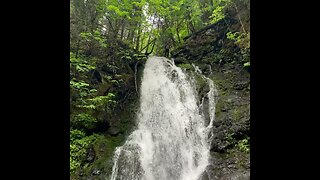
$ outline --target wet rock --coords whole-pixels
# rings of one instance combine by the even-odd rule
[[[117,136],[120,132],[120,130],[119,129],[115,127],[111,127],[108,131],[108,135],[109,134],[112,136]]]
[[[87,162],[92,163],[94,161],[95,157],[95,152],[93,146],[91,145],[88,150],[87,153],[87,154],[86,158]]]
[[[183,63],[194,63],[200,68],[205,75],[213,79],[218,92],[218,98],[216,104],[216,115],[213,122],[210,152],[212,155],[209,160],[210,164],[206,170],[207,174],[202,176],[201,180],[206,180],[206,178],[213,180],[246,180],[250,179],[250,169],[249,153],[246,154],[237,149],[237,144],[242,139],[250,137],[250,74],[243,66],[243,61],[240,49],[234,46],[234,42],[226,38],[225,34],[229,31],[227,26],[221,22],[187,37],[184,45],[177,49],[174,53],[174,57],[183,60]],[[201,88],[197,89],[201,98],[206,91],[205,86],[196,78]],[[239,23],[235,18],[224,18],[230,24]],[[231,28],[239,28],[242,26],[235,26]],[[207,109],[206,105],[202,108]]]
[[[229,110],[229,108],[223,107],[221,109],[222,112],[225,112]]]
[[[174,61],[176,65],[181,64],[185,62],[186,62],[185,58],[181,57],[176,57],[178,58],[174,58]]]
[[[101,174],[101,170],[94,169],[92,172],[92,175],[100,175]]]
[[[250,82],[237,82],[234,86],[235,90],[243,90],[243,89],[248,87],[249,83]]]
[[[229,179],[232,180],[249,180],[250,178],[250,172],[248,171],[243,172],[245,171],[237,171],[230,175]]]
[[[212,124],[213,126],[217,127],[221,125],[221,122],[215,121],[213,121]]]
[[[207,172],[205,171],[201,176],[199,179],[202,180],[210,180],[210,179]]]

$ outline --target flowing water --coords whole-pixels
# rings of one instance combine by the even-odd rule
[[[208,91],[205,97],[199,98],[196,89],[194,78],[190,77],[180,68],[174,65],[174,61],[161,57],[150,57],[147,61],[145,67],[140,92],[140,109],[137,116],[137,128],[128,138],[124,145],[116,148],[114,159],[114,163],[112,171],[111,180],[195,180],[199,179],[209,163],[210,131],[214,119],[215,107],[215,100],[216,92],[213,81],[201,75],[201,71],[195,66],[195,73],[199,75],[207,81]],[[205,113],[209,114],[207,120],[205,117]]]

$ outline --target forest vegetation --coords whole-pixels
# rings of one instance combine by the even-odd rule
[[[244,68],[250,68],[250,29],[249,22],[250,0],[244,0],[70,0],[70,130],[70,166],[71,178],[75,179],[90,174],[110,173],[112,157],[115,147],[122,143],[135,125],[133,121],[134,113],[136,109],[139,95],[139,83],[144,63],[148,56],[155,55],[170,58],[176,58],[179,50],[184,48],[189,39],[223,23],[227,29],[220,39],[225,39],[237,53],[239,63]],[[228,133],[227,141],[234,141],[233,146],[244,153],[249,153],[248,136],[237,141],[232,140],[232,134]],[[190,63],[184,62],[179,65],[185,69],[191,68]],[[226,57],[227,50],[219,54]],[[232,16],[235,20],[234,22],[227,19]],[[104,166],[99,171],[95,168]],[[219,52],[228,49],[223,47]],[[220,55],[216,52],[215,58]],[[238,113],[233,116],[240,116]]]

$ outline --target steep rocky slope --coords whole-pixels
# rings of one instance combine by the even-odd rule
[[[194,71],[192,64],[197,65],[205,75],[214,81],[218,91],[218,95],[216,107],[216,117],[213,124],[213,137],[211,141],[211,163],[202,179],[209,179],[213,180],[217,179],[249,179],[250,175],[250,85],[250,67],[245,67],[244,64],[250,57],[250,45],[245,54],[242,48],[235,44],[233,40],[227,38],[227,32],[240,32],[243,28],[250,30],[249,24],[250,22],[249,11],[243,3],[239,5],[238,12],[231,8],[224,19],[213,25],[208,26],[186,38],[186,41],[184,45],[172,52],[172,57],[177,65],[189,71]],[[207,91],[205,84],[200,82],[198,89],[200,96]],[[241,14],[242,20],[242,25],[239,21],[239,13]]]

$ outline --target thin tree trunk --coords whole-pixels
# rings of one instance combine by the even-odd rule
[[[111,28],[112,33],[114,30],[113,26],[110,19],[106,16],[107,20],[109,24],[109,28],[110,26],[109,30]],[[108,31],[108,35],[111,35],[109,33]]]
[[[143,43],[145,36],[146,32],[144,32],[142,36],[141,43],[140,44],[140,48],[138,49],[142,50],[143,44]]]
[[[136,48],[135,48],[138,52],[139,50],[140,37],[141,33],[141,23],[139,23],[138,28],[137,34],[138,32],[137,36],[136,41]]]
[[[178,39],[179,44],[181,44],[180,35],[179,36],[179,31],[178,26],[180,25],[177,25],[176,31]]]
[[[238,18],[241,25],[244,33],[246,33],[246,31],[242,22],[238,9],[235,3],[233,3],[235,8],[237,12]]]
[[[136,25],[132,24],[128,34],[127,41],[130,42],[128,43],[132,45],[132,47],[134,47],[134,43],[133,45],[134,40],[135,26]]]
[[[153,51],[156,41],[156,39],[154,39],[153,45],[151,50],[149,54],[151,54]]]
[[[114,39],[117,39],[120,28],[120,24],[119,20],[115,20],[115,28],[113,34]]]
[[[155,41],[156,39],[156,38],[150,42],[148,42],[148,44],[140,50],[140,53],[142,53],[142,51],[146,48],[148,49],[144,52],[147,53],[148,52],[149,46],[149,45]],[[150,38],[150,37],[149,36],[149,38]]]
[[[149,35],[148,40],[146,47],[146,51],[145,51],[147,54],[149,47],[149,46],[151,35]],[[142,50],[143,50],[143,49],[142,48]]]
[[[128,30],[128,32],[126,40],[129,41],[129,40],[131,33],[130,34],[132,26],[130,22],[130,24]]]
[[[120,39],[122,40],[124,35],[125,23],[125,21],[126,20],[122,19],[122,23],[121,32]]]

